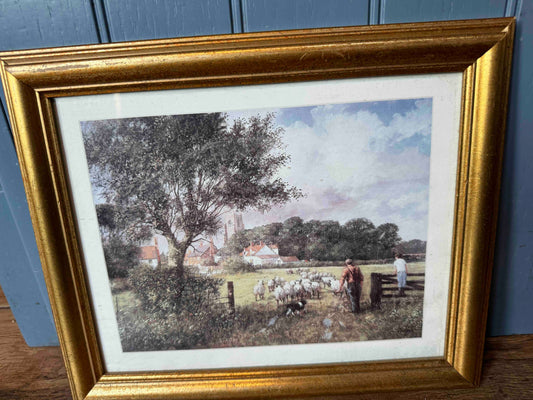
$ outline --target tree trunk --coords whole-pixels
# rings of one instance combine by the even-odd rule
[[[175,239],[173,238],[166,237],[168,244],[168,266],[169,268],[173,268],[177,266],[176,257],[177,253],[177,249],[175,243]]]
[[[187,250],[191,244],[192,238],[187,237],[180,242],[179,242],[172,236],[167,238],[169,249],[168,260],[168,264],[170,268],[176,268],[180,276],[184,274],[184,260]]]

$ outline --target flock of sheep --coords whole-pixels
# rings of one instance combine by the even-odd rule
[[[315,298],[319,299],[322,289],[329,287],[334,293],[340,288],[340,282],[335,278],[333,274],[326,272],[311,271],[307,268],[298,268],[295,270],[289,269],[285,271],[289,274],[299,274],[301,278],[288,281],[281,277],[277,276],[267,281],[265,287],[265,281],[261,279],[257,283],[253,289],[256,301],[265,299],[266,290],[274,295],[277,305],[291,301]]]

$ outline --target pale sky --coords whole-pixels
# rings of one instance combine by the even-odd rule
[[[391,221],[399,226],[399,233],[403,240],[417,239],[426,240],[429,185],[429,165],[432,112],[432,99],[401,100],[316,106],[270,110],[255,110],[228,113],[229,119],[271,112],[276,112],[276,123],[285,130],[282,140],[286,151],[291,156],[290,165],[279,171],[279,176],[292,185],[301,189],[306,197],[264,213],[249,211],[243,213],[243,220],[246,228],[284,220],[296,215],[303,219],[336,220],[342,224],[353,218],[369,218],[376,226]]]

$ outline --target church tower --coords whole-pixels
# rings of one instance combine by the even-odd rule
[[[229,241],[234,234],[245,229],[243,221],[242,214],[234,212],[230,212],[227,216],[224,221],[224,245]]]

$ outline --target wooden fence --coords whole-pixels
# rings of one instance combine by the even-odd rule
[[[219,296],[219,297],[215,299],[218,303],[227,305],[231,314],[235,316],[235,305],[234,286],[234,282],[232,281],[227,281],[227,289],[228,293],[227,297],[223,296]]]
[[[391,274],[371,273],[371,289],[370,293],[371,305],[374,308],[380,308],[381,304],[382,298],[390,298],[395,296],[394,292],[396,292],[400,295],[404,295],[404,293],[398,293],[397,279],[396,274]],[[411,273],[413,274],[408,274],[406,284],[403,290],[408,292],[411,291],[423,291],[425,282],[425,273]],[[423,279],[416,279],[420,277]]]

